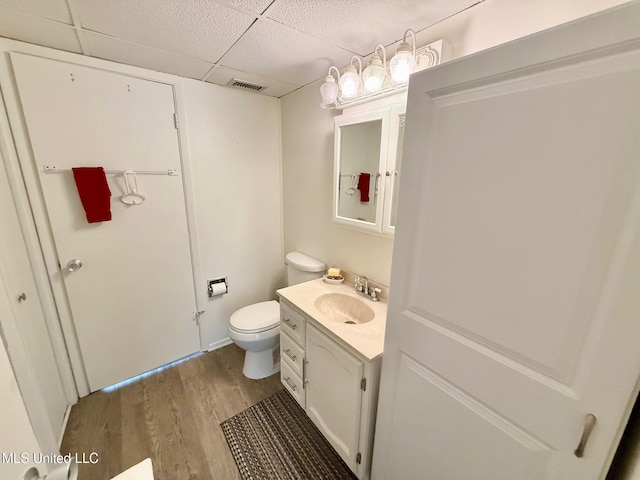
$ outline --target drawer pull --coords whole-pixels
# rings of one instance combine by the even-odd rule
[[[293,323],[292,322],[290,319],[286,318],[282,321],[284,321],[284,323],[288,325],[292,330],[296,330],[297,324]]]
[[[308,363],[308,361],[307,360],[303,358],[302,363],[302,385],[303,389],[306,389],[306,384],[308,383],[308,379],[306,377],[307,373],[306,370],[306,366]]]
[[[291,353],[290,349],[286,349],[282,351],[291,359],[291,360],[295,362],[297,357],[296,355]]]
[[[284,380],[286,383],[291,389],[291,390],[295,392],[296,390],[296,385],[294,384],[290,381],[290,377],[285,377]]]

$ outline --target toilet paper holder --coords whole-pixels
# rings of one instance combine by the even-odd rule
[[[211,279],[207,280],[207,286],[208,296],[211,298],[222,295],[228,293],[227,277],[218,277],[220,278]],[[220,288],[224,286],[224,289]]]

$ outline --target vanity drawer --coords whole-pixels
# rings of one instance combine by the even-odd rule
[[[296,374],[286,362],[281,362],[281,381],[290,394],[293,396],[303,409],[305,408],[305,392],[303,388],[303,383],[301,377]]]
[[[281,332],[280,339],[281,360],[287,363],[298,376],[302,376],[303,372],[304,349],[293,340],[289,335],[284,332]]]
[[[288,335],[297,343],[303,347],[305,343],[305,332],[306,320],[303,316],[288,305],[283,302],[280,302],[281,316],[281,332],[284,332]]]

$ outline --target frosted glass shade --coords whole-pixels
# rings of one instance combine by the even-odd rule
[[[348,70],[341,76],[339,83],[340,85],[341,99],[352,99],[357,97],[360,84],[360,78],[354,68],[352,72]]]
[[[377,93],[381,91],[384,80],[386,76],[386,72],[382,65],[378,64],[369,64],[363,73],[364,89],[366,93]]]
[[[410,75],[414,70],[416,66],[416,62],[414,57],[410,51],[399,50],[392,59],[390,63],[390,69],[393,83],[397,84],[406,83],[408,80]]]
[[[330,76],[325,79],[325,82],[321,85],[320,90],[323,105],[328,105],[336,103],[339,92],[339,88],[332,76]]]

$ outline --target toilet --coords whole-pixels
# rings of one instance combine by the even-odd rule
[[[280,369],[279,349],[280,315],[279,302],[272,300],[249,305],[238,310],[231,315],[228,330],[230,339],[238,346],[246,351],[242,374],[252,379],[261,379],[277,373]],[[322,262],[299,252],[291,252],[286,255],[287,275],[287,284],[290,286],[322,277],[327,266]]]

